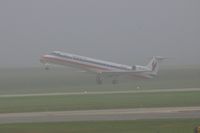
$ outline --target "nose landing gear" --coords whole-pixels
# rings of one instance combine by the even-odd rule
[[[50,69],[48,64],[45,64],[45,70],[49,70]]]

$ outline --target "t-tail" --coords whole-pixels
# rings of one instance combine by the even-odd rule
[[[153,75],[151,76],[156,76],[158,72],[159,68],[159,63],[163,61],[164,59],[168,59],[163,57],[158,56],[154,56],[147,65],[146,67],[150,70],[149,74]]]

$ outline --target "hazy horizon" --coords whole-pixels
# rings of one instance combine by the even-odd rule
[[[200,64],[200,9],[199,10],[200,1],[196,0],[170,0],[166,1],[154,0],[149,1],[145,0],[98,0],[56,0],[36,0],[32,1],[26,0],[2,0],[0,3],[0,15],[1,19],[0,26],[0,67],[22,67],[41,66],[39,59],[41,55],[57,50],[81,55],[99,59],[106,60],[129,65],[140,64],[145,64],[151,56],[162,56],[172,58],[172,61],[168,61],[169,64],[185,65]]]

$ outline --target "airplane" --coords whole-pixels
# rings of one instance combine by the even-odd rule
[[[102,84],[103,82],[103,77],[109,76],[108,77],[113,77],[112,84],[114,84],[119,83],[117,79],[121,76],[127,76],[132,77],[138,79],[149,79],[155,77],[157,74],[159,67],[158,63],[161,63],[159,62],[165,59],[165,58],[158,56],[154,56],[146,66],[136,65],[131,66],[127,65],[120,64],[107,61],[100,60],[87,57],[68,53],[66,53],[59,51],[55,51],[51,53],[43,55],[40,59],[41,63],[45,64],[45,69],[49,70],[48,64],[53,64],[67,66],[94,73],[96,74],[96,80],[97,84]]]

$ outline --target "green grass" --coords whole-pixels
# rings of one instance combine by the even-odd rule
[[[57,110],[61,111],[66,110],[77,110],[98,109],[102,109],[123,108],[127,108],[150,107],[160,107],[187,106],[200,106],[200,92],[168,92],[166,93],[151,93],[129,94],[115,94],[93,95],[81,95],[59,96],[38,96],[24,97],[0,98],[0,111],[1,113],[10,112],[23,112],[44,111],[52,111]]]
[[[197,68],[167,69],[161,70],[158,76],[154,79],[147,80],[141,81],[123,80],[117,85],[111,85],[111,79],[105,79],[105,84],[101,85],[96,85],[95,80],[95,75],[86,74],[86,73],[75,72],[68,69],[58,68],[53,68],[47,71],[41,68],[32,68],[0,69],[0,95],[7,94],[43,93],[64,92],[102,91],[125,90],[136,90],[138,85],[141,86],[141,90],[145,89],[186,88],[200,88],[200,70],[198,66]],[[88,95],[64,96],[46,96],[28,97],[24,97],[0,98],[0,113],[11,112],[23,112],[42,111],[65,110],[73,110],[96,109],[124,108],[151,107],[183,106],[200,106],[200,92],[172,92],[170,93],[150,93],[132,94]]]
[[[122,90],[133,90],[137,88],[137,86],[141,86],[141,89],[149,89],[182,88],[200,88],[200,68],[198,67],[196,68],[189,68],[171,69],[167,69],[161,70],[159,74],[156,78],[148,80],[128,80],[120,79],[119,84],[117,85],[111,85],[111,79],[106,78],[103,85],[97,85],[95,81],[95,75],[73,71],[63,68],[53,68],[46,72],[43,68],[21,68],[11,69],[1,68],[0,71],[0,94],[11,94],[34,93],[41,93],[62,92],[66,92],[89,91],[99,91]]]
[[[200,67],[190,68],[167,69],[161,70],[158,76],[154,79],[140,81],[124,80],[122,79],[118,85],[111,85],[111,79],[105,79],[104,84],[99,86],[95,82],[95,75],[93,75],[82,73],[72,72],[68,70],[58,68],[54,68],[49,71],[46,71],[41,68],[7,69],[0,69],[0,95],[7,94],[43,93],[64,92],[102,91],[121,90],[132,90],[137,89],[137,86],[141,86],[141,89],[157,89],[190,88],[200,88]],[[17,112],[51,111],[77,110],[98,109],[127,108],[150,107],[200,106],[200,92],[166,92],[164,93],[150,93],[128,94],[116,94],[94,95],[52,96],[41,96],[0,98],[0,113]],[[0,132],[4,133],[8,133],[12,132],[17,133],[67,133],[113,133],[188,133],[193,133],[193,128],[200,124],[200,119],[167,119],[165,120],[149,120],[127,121],[111,121],[89,122],[38,123],[14,124],[0,124]]]
[[[148,120],[126,121],[112,121],[90,122],[74,122],[52,123],[41,123],[11,124],[4,124],[0,125],[0,132],[5,133],[58,133],[193,133],[195,127],[200,125],[200,120],[198,119],[171,119],[169,120]]]

